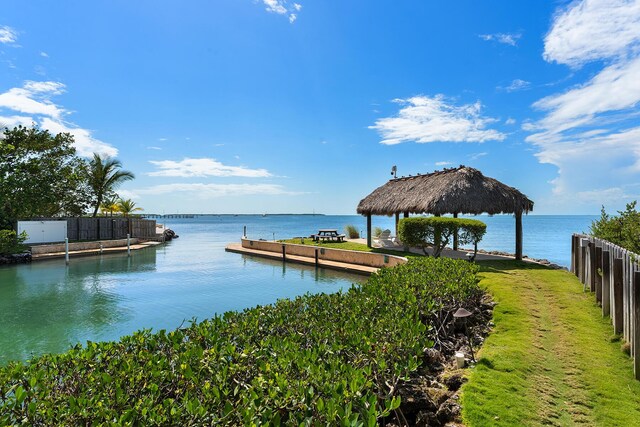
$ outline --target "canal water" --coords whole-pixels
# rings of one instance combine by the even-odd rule
[[[364,232],[365,222],[362,216],[288,215],[231,215],[213,216],[166,220],[166,226],[177,232],[181,237],[162,246],[132,252],[132,256],[117,254],[72,259],[68,267],[63,260],[38,261],[28,265],[0,267],[0,364],[17,359],[22,360],[47,352],[62,352],[72,345],[88,341],[115,340],[142,328],[173,329],[193,319],[204,319],[219,313],[272,303],[281,298],[288,298],[307,293],[333,292],[348,288],[353,283],[364,280],[361,276],[224,252],[226,243],[239,241],[245,225],[249,237],[269,240],[308,235],[322,228],[342,228],[350,223]],[[545,258],[560,264],[568,265],[571,233],[586,231],[593,217],[561,217],[529,216],[524,218],[525,252],[532,257]],[[488,224],[488,232],[480,247],[487,249],[513,251],[513,216],[508,216],[478,217]],[[393,229],[393,218],[374,217],[374,226]]]

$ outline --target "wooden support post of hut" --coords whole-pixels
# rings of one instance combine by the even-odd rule
[[[458,231],[457,228],[453,236],[453,250],[457,251],[458,249]],[[453,212],[453,217],[456,218],[458,217],[458,213],[456,211],[454,214]]]
[[[372,231],[372,227],[371,214],[368,214],[367,217],[367,245],[368,247],[372,247],[372,235],[371,237]]]
[[[492,178],[484,176],[479,170],[464,166],[457,167],[427,174],[392,179],[361,200],[357,208],[358,213],[367,216],[367,224],[369,225],[371,215],[395,216],[397,220],[402,212],[406,219],[410,213],[423,213],[435,215],[453,214],[455,216],[462,214],[478,215],[483,213],[492,214],[514,214],[516,222],[515,253],[516,259],[521,260],[523,256],[522,214],[532,211],[534,203],[518,190]],[[454,246],[457,250],[457,239],[454,237]],[[371,246],[369,236],[367,245]]]
[[[522,260],[523,256],[523,241],[522,218],[522,211],[517,211],[515,214],[515,256],[516,260]]]
[[[400,214],[401,213],[397,212],[395,214],[395,236],[398,236],[399,217]]]

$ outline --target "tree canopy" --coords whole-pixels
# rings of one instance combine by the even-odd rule
[[[87,164],[77,156],[72,135],[65,133],[53,135],[46,130],[19,126],[12,129],[5,128],[0,141],[0,229],[12,228],[17,219],[44,216],[69,215],[81,215],[88,206],[90,196],[87,181]]]
[[[600,218],[592,222],[591,227],[591,234],[595,236],[625,248],[637,254],[640,254],[640,213],[636,209],[637,202],[634,201],[627,204],[624,211],[618,211],[618,215],[610,215],[606,213],[604,206],[602,206]]]

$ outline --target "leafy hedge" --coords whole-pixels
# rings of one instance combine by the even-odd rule
[[[19,236],[14,230],[8,230],[0,230],[0,255],[10,255],[19,253],[24,252],[28,247],[22,243],[28,238],[26,232],[22,232]]]
[[[590,229],[593,236],[606,240],[625,248],[635,253],[640,253],[640,212],[636,209],[637,202],[635,201],[627,204],[624,211],[618,211],[618,215],[610,215],[606,213],[604,205],[601,210],[601,217],[597,220],[592,221]]]
[[[382,269],[362,285],[355,285],[345,292],[304,296],[238,312],[231,312],[172,332],[144,330],[123,338],[119,342],[89,343],[59,355],[45,355],[25,364],[14,362],[0,369],[0,425],[161,425],[291,425],[314,424],[374,426],[379,418],[391,414],[400,404],[396,386],[421,364],[425,348],[431,346],[436,330],[431,321],[440,316],[441,310],[460,305],[479,294],[475,265],[462,261],[427,258],[389,269]]]
[[[403,244],[410,246],[422,248],[424,253],[427,254],[426,248],[430,246],[433,247],[433,253],[434,257],[439,257],[442,251],[447,245],[454,234],[458,233],[458,240],[460,244],[474,244],[474,259],[477,251],[477,244],[482,238],[486,231],[486,224],[479,220],[444,217],[415,217],[400,219],[398,230],[398,235]]]

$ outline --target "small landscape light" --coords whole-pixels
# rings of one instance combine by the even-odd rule
[[[473,314],[464,308],[460,307],[453,315],[454,318],[462,318],[464,323],[465,329],[465,333],[467,337],[468,343],[470,350],[472,361],[474,362],[476,361],[474,356],[471,339],[470,338],[466,319],[471,316],[473,315]]]

